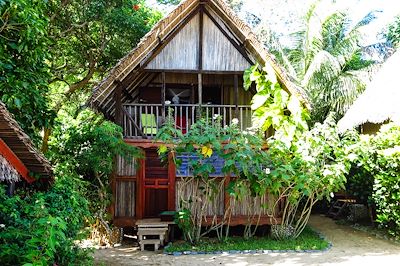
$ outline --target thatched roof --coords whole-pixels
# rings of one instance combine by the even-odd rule
[[[344,131],[350,129],[368,122],[376,124],[382,123],[388,120],[396,121],[400,119],[400,85],[399,80],[400,56],[400,52],[396,52],[386,61],[366,89],[348,110],[343,118],[338,123],[339,130]]]
[[[182,21],[192,13],[202,4],[208,10],[215,13],[232,32],[236,36],[240,43],[239,45],[243,47],[248,55],[261,65],[270,65],[275,72],[280,82],[286,90],[297,96],[302,103],[308,108],[311,108],[305,92],[294,84],[291,79],[277,63],[274,58],[257,39],[255,34],[251,30],[249,26],[245,24],[223,0],[186,0],[179,5],[168,15],[157,23],[150,32],[143,37],[138,46],[121,59],[104,80],[95,88],[90,101],[91,106],[101,111],[107,115],[112,115],[114,111],[113,93],[118,83],[128,79],[132,83],[138,83],[144,79],[141,66],[145,60],[156,53],[160,52],[158,48],[164,43],[175,29],[179,26]],[[129,88],[128,93],[132,93],[135,88]]]
[[[42,177],[47,178],[52,178],[52,168],[50,164],[43,154],[36,150],[31,140],[24,132],[6,108],[6,107],[0,100],[0,138],[13,152],[25,166],[29,171]]]

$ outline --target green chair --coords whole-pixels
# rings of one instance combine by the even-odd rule
[[[156,118],[154,114],[141,114],[141,118],[142,128],[143,133],[147,135],[156,135],[157,133],[157,127]]]

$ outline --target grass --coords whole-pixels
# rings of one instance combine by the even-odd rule
[[[197,246],[193,246],[183,241],[175,242],[165,248],[165,252],[179,252],[188,251],[205,252],[224,251],[235,250],[239,251],[250,250],[322,250],[328,247],[329,243],[323,239],[314,231],[310,228],[308,226],[297,239],[277,241],[269,237],[257,237],[245,240],[243,237],[231,237],[225,241],[221,242],[213,238],[205,239],[201,240]]]

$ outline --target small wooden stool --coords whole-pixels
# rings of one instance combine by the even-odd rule
[[[166,241],[166,237],[168,237],[168,224],[164,223],[158,223],[153,221],[148,223],[147,223],[143,221],[139,224],[137,224],[138,229],[137,233],[140,246],[141,250],[144,250],[144,245],[149,244],[150,244],[154,245],[154,249],[157,250],[161,246],[159,245],[164,245]],[[159,238],[146,238],[150,236],[156,236]]]

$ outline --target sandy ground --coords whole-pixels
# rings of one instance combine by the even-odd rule
[[[332,242],[333,246],[331,249],[325,252],[311,253],[282,253],[260,254],[239,254],[205,255],[191,255],[175,256],[165,255],[149,251],[142,252],[132,247],[122,247],[110,249],[98,250],[94,254],[96,265],[189,265],[193,266],[200,265],[227,265],[231,266],[266,265],[359,265],[363,266],[370,265],[400,265],[400,246],[388,241],[382,239],[378,239],[366,233],[361,232],[344,225],[338,225],[330,219],[319,215],[311,216],[310,225],[318,230],[322,233]]]

